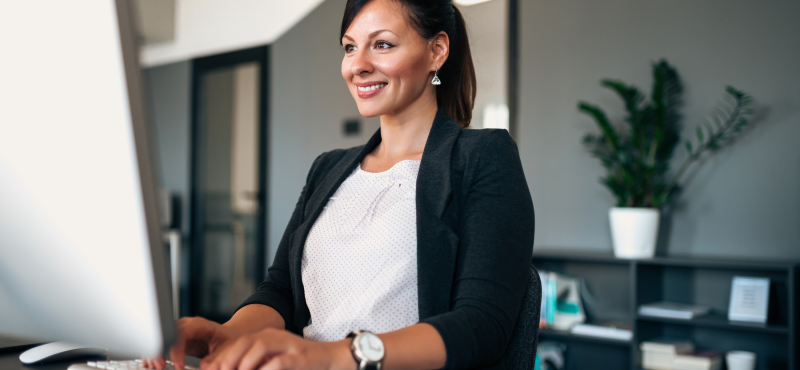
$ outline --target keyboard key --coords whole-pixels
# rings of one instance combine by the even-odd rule
[[[94,367],[89,366],[88,364],[82,363],[77,363],[79,364],[74,364],[69,366],[67,370],[96,370],[96,368]]]

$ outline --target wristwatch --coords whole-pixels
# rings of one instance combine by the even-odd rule
[[[376,335],[367,331],[356,330],[348,334],[346,338],[353,338],[350,348],[353,356],[358,365],[358,370],[380,370],[385,353],[385,349],[382,340]]]

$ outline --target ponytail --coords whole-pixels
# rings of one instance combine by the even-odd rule
[[[463,127],[468,127],[471,121],[476,93],[476,77],[464,19],[458,8],[451,4],[454,15],[454,34],[447,33],[450,38],[450,54],[448,59],[442,67],[441,73],[444,83],[437,88],[437,102],[443,109],[446,115]]]
[[[404,6],[410,24],[414,26],[422,37],[426,39],[433,39],[439,32],[444,31],[450,39],[450,50],[448,59],[440,68],[438,72],[442,85],[436,87],[437,104],[447,116],[463,127],[468,127],[471,121],[476,91],[476,75],[471,55],[465,21],[459,9],[449,0],[395,0]],[[359,12],[371,0],[348,0],[342,21],[340,39],[344,36],[346,31]]]

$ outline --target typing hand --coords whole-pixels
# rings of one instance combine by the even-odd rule
[[[336,342],[314,342],[304,339],[289,332],[270,328],[256,333],[242,336],[223,345],[203,359],[200,365],[201,370],[274,370],[293,369],[326,370],[343,369],[352,370],[356,368],[355,363],[349,348],[349,339]]]
[[[234,330],[214,322],[198,317],[192,317],[190,318],[183,318],[177,321],[178,339],[170,350],[170,356],[176,369],[182,370],[185,365],[185,355],[197,357],[204,357],[213,352],[229,340],[239,337],[241,334]],[[163,370],[166,365],[166,361],[162,358],[154,359],[143,359],[143,365],[147,368],[159,370]]]

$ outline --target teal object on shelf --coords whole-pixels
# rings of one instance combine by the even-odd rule
[[[548,325],[552,325],[555,321],[556,312],[557,292],[557,280],[556,275],[552,273],[548,275],[547,292],[547,309],[546,307],[547,316],[546,321]]]
[[[541,359],[539,355],[537,354],[535,358],[534,370],[541,370]]]

